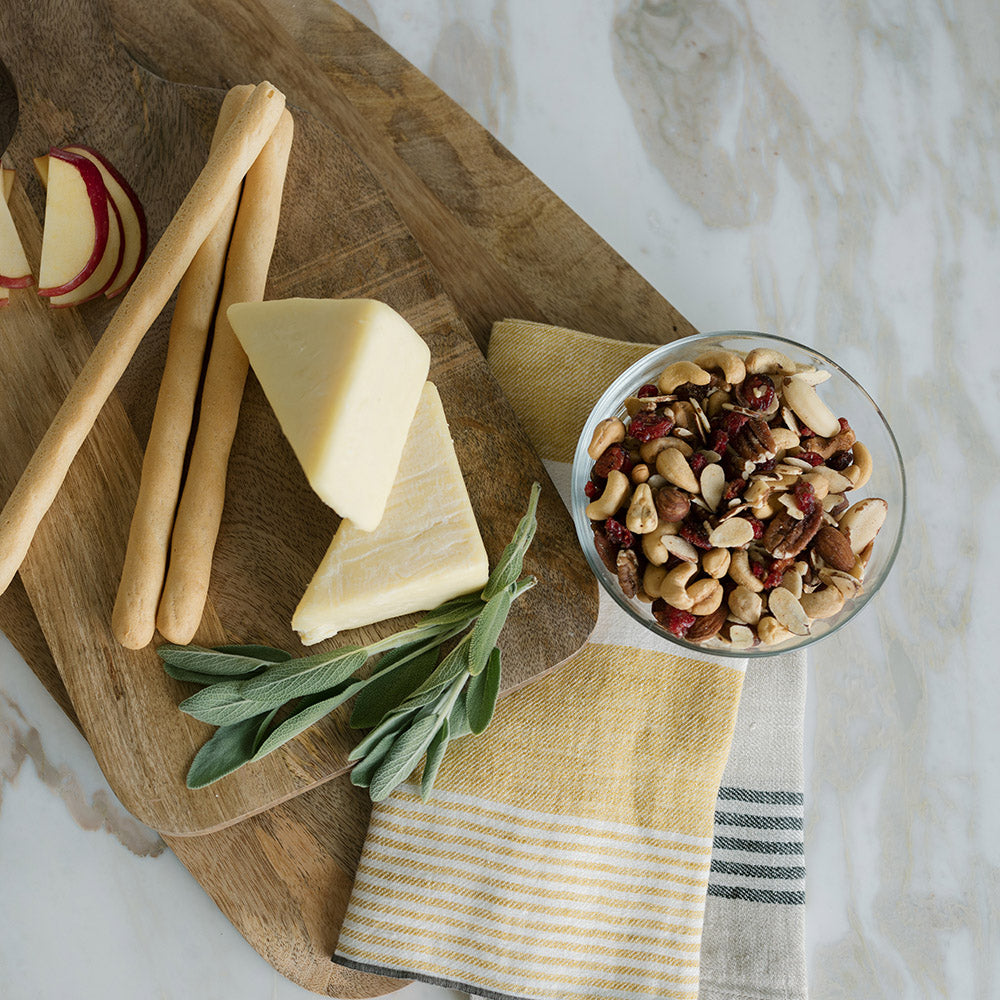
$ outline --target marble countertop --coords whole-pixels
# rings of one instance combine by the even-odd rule
[[[702,330],[755,328],[802,340],[842,361],[880,402],[899,439],[909,475],[910,512],[904,544],[890,582],[854,624],[812,650],[806,740],[807,925],[810,992],[813,998],[984,998],[1000,996],[1000,842],[994,832],[1000,820],[1000,679],[990,653],[988,597],[999,593],[991,567],[1000,564],[1000,533],[990,515],[1000,468],[1000,354],[993,328],[1000,313],[1000,8],[987,1],[828,4],[814,0],[659,2],[652,0],[355,0],[344,3],[477,117]],[[297,998],[311,995],[279,976],[248,946],[155,835],[126,814],[107,787],[87,746],[9,645],[0,639],[0,992],[6,1000]],[[423,1000],[456,994],[415,985],[398,996]]]

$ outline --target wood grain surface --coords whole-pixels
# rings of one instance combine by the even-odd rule
[[[669,341],[694,329],[606,244],[474,120],[389,47],[343,10],[323,0],[218,0],[210,6],[179,0],[149,6],[134,0],[110,0],[111,12],[120,40],[137,60],[169,79],[218,87],[266,75],[297,104],[355,139],[355,148],[379,177],[443,281],[461,315],[483,346],[493,318],[520,314],[625,339]],[[334,997],[376,996],[399,988],[400,982],[352,973],[329,962],[362,842],[369,805],[340,777],[264,813],[206,837],[166,838],[174,852],[254,947],[287,977],[315,992]],[[73,710],[23,588],[16,582],[0,600],[0,625],[64,709]],[[565,254],[574,266],[572,283],[552,264]],[[533,213],[545,215],[546,226],[524,225]],[[597,301],[580,299],[586,289],[600,289]]]
[[[88,739],[110,783],[125,806],[150,826],[173,835],[203,834],[258,812],[343,772],[357,735],[348,727],[346,706],[270,757],[197,792],[183,784],[192,755],[212,730],[175,709],[189,689],[165,676],[152,647],[135,652],[121,647],[110,632],[110,618],[137,488],[141,454],[164,356],[164,314],[130,368],[117,399],[110,401],[42,524],[22,569],[22,579]],[[513,531],[535,478],[545,483],[535,546],[527,564],[541,584],[515,607],[501,641],[505,656],[505,690],[522,685],[579,649],[597,620],[595,587],[559,498],[436,276],[372,175],[337,135],[308,114],[300,113],[284,192],[282,216],[266,297],[377,297],[397,308],[423,336],[432,352],[431,378],[440,390],[488,554],[496,560]],[[21,95],[20,122],[7,153],[11,163],[24,168],[38,151],[74,140],[100,149],[135,183],[155,241],[202,166],[222,93],[169,84],[135,67],[112,40],[107,19],[88,3],[60,4],[38,4],[0,40],[0,52]],[[215,555],[210,607],[198,637],[201,642],[260,641],[292,650],[302,649],[289,625],[294,607],[328,545],[339,519],[312,492],[256,382],[249,383],[229,467],[224,520]],[[55,311],[31,292],[17,296],[2,318],[3,378],[0,418],[17,431],[4,436],[0,481],[9,492],[116,303]],[[29,189],[16,186],[10,202],[31,259],[38,259],[42,202],[39,186],[22,168]],[[75,43],[57,62],[59,73],[43,73],[38,54],[48,50],[54,24]],[[339,635],[328,647],[380,637],[405,623],[400,619]],[[364,414],[377,447],[377,414]]]

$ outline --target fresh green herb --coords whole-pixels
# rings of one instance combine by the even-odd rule
[[[187,714],[219,727],[198,752],[187,775],[188,788],[203,788],[280,747],[356,695],[351,726],[371,729],[350,754],[352,783],[367,788],[373,801],[383,800],[425,760],[420,793],[428,799],[450,740],[483,732],[491,720],[501,684],[500,651],[496,644],[514,601],[535,584],[534,577],[521,577],[524,556],[534,536],[540,486],[533,486],[527,510],[482,592],[459,597],[426,614],[417,625],[366,646],[351,646],[299,658],[272,647],[254,645],[224,646],[213,649],[165,644],[157,649],[168,675],[204,686],[179,706]],[[367,678],[354,676],[371,657],[378,657]],[[439,661],[444,647],[457,640]]]

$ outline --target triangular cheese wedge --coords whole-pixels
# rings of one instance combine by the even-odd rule
[[[398,469],[400,458],[429,367],[430,349],[412,327],[388,305],[372,300],[288,300],[234,304],[226,314],[283,429],[313,489],[326,503],[364,532],[377,528]]]
[[[488,559],[467,492],[436,386],[429,382],[424,387],[382,521],[374,532],[364,532],[348,520],[343,521],[295,612],[292,626],[309,645],[348,629],[419,610],[430,610],[449,599],[482,588],[488,579]]]

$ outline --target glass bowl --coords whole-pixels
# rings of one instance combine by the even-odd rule
[[[609,595],[628,615],[657,635],[691,651],[743,658],[778,654],[810,645],[842,628],[870,602],[885,580],[899,551],[905,514],[906,492],[903,464],[895,437],[879,408],[858,381],[835,362],[812,349],[781,337],[746,331],[699,334],[656,348],[621,374],[602,395],[586,421],[577,444],[572,467],[572,515],[579,540],[591,569]],[[594,534],[585,510],[589,503],[584,491],[594,463],[587,453],[598,421],[614,416],[626,419],[625,400],[646,383],[655,383],[662,370],[676,361],[689,360],[716,346],[744,355],[755,348],[773,348],[800,364],[808,364],[830,372],[832,377],[816,387],[818,394],[837,416],[845,416],[874,459],[871,480],[861,489],[847,494],[851,504],[865,497],[881,497],[888,502],[888,515],[877,537],[865,573],[863,594],[847,601],[837,615],[812,622],[809,636],[796,636],[776,645],[758,645],[748,649],[729,648],[716,642],[696,643],[677,637],[659,625],[653,617],[650,604],[626,597],[620,588],[617,576],[609,571],[594,548]]]

